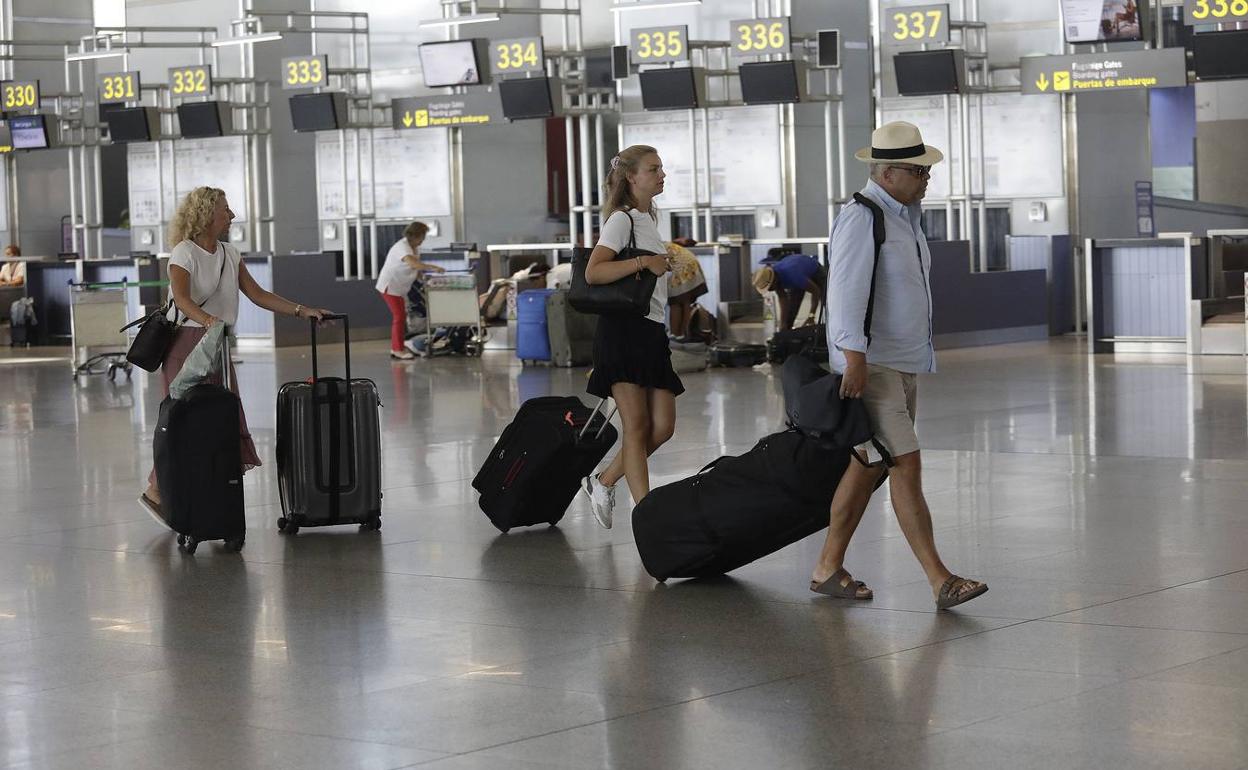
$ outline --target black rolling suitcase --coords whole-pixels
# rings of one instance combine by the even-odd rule
[[[497,528],[506,534],[512,527],[559,523],[580,488],[581,480],[594,470],[617,440],[617,431],[610,423],[610,414],[602,413],[606,398],[591,410],[575,397],[539,397],[524,402],[510,426],[505,429],[471,484],[480,493],[479,506]]]
[[[165,398],[161,404],[154,440],[154,462],[162,504],[169,524],[178,534],[178,545],[188,553],[194,553],[200,541],[224,540],[227,550],[241,550],[244,544],[246,526],[244,510],[243,477],[239,420],[240,400],[230,389],[229,346],[222,344],[222,385],[203,383],[190,388],[181,399]]]
[[[632,524],[636,542],[645,570],[656,579],[705,577],[726,573],[816,533],[828,525],[831,499],[851,459],[850,451],[825,449],[817,441],[792,430],[766,436],[744,455],[721,457],[694,476],[653,490],[633,509]]]
[[[344,334],[345,378],[319,376],[316,320],[311,321],[312,380],[308,382],[288,382],[280,388],[277,401],[277,451],[278,483],[283,515],[278,520],[279,531],[293,535],[302,527],[358,524],[362,530],[378,530],[381,525],[381,455],[378,390],[373,380],[351,377],[349,325],[346,315],[328,315],[325,320],[342,320]]]

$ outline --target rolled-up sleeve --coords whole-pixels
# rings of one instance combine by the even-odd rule
[[[866,353],[867,339],[863,328],[869,296],[874,257],[873,221],[870,210],[859,204],[851,204],[845,208],[836,220],[831,234],[829,255],[830,271],[827,289],[828,325],[828,339],[830,347]]]

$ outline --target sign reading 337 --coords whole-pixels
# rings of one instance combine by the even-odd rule
[[[882,41],[885,46],[897,47],[948,42],[950,38],[949,31],[949,4],[908,6],[898,6],[884,9],[880,15],[885,29],[882,34]]]

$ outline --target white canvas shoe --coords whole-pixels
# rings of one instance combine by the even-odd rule
[[[599,524],[606,529],[611,529],[613,522],[613,513],[615,505],[615,488],[606,486],[600,483],[596,475],[586,476],[583,482],[583,488],[590,499],[592,511]]]

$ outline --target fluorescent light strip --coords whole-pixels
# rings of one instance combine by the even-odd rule
[[[257,35],[211,41],[213,47],[222,47],[274,41],[283,39],[282,33],[278,32],[271,32]]]
[[[425,21],[420,22],[418,26],[423,29],[447,27],[456,26],[464,24],[483,23],[500,21],[501,17],[496,13],[490,13],[486,14],[464,15],[441,19]]]
[[[610,12],[623,12],[687,6],[699,6],[703,4],[703,0],[657,0],[653,2],[619,3],[610,7]]]

